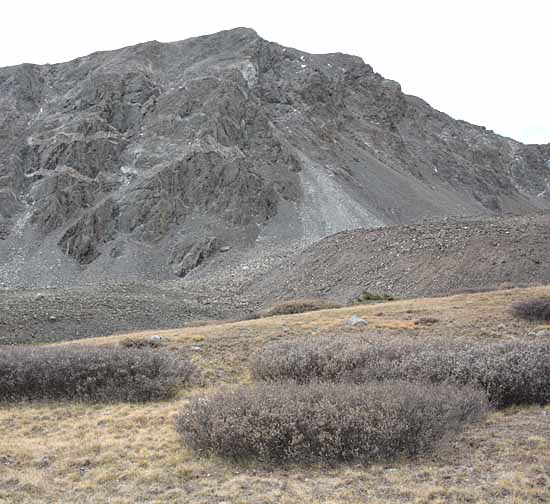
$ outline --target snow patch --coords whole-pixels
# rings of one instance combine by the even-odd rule
[[[239,69],[249,88],[251,88],[255,86],[258,80],[257,75],[257,71],[255,66],[251,61],[246,61],[240,65]]]

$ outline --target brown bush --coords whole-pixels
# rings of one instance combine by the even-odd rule
[[[257,354],[252,368],[253,376],[258,380],[270,381],[291,380],[300,383],[304,383],[316,380],[331,381],[340,380],[357,369],[365,367],[369,362],[373,363],[383,358],[375,355],[379,353],[384,354],[387,350],[361,338],[347,337],[323,337],[277,342],[267,346]]]
[[[534,299],[526,300],[514,303],[511,308],[513,314],[517,317],[533,321],[542,321],[546,322],[550,321],[550,298],[538,298]]]
[[[251,458],[265,462],[363,461],[368,462],[404,455],[412,456],[429,450],[446,435],[457,431],[466,423],[481,418],[488,409],[484,393],[444,385],[423,385],[401,382],[387,382],[357,385],[319,383],[304,385],[286,383],[245,387],[211,396],[194,399],[177,418],[177,430],[187,445],[200,454],[213,454],[239,460]]]
[[[439,322],[439,319],[432,317],[422,317],[414,321],[415,326],[416,325],[433,325]]]
[[[260,313],[260,317],[268,317],[272,316],[294,314],[320,310],[340,308],[343,306],[337,302],[320,299],[297,299],[299,300],[286,301],[275,304],[266,310]]]
[[[138,338],[128,337],[120,340],[119,345],[126,348],[134,348],[138,349],[149,348],[159,348],[164,342],[161,340],[152,340],[149,338]]]
[[[269,381],[291,380],[303,383],[313,380],[363,382],[389,380],[400,380],[436,383],[453,383],[483,388],[494,406],[502,407],[514,404],[550,404],[550,342],[517,342],[482,344],[458,344],[385,342],[345,337],[335,337],[297,341],[293,343],[281,342],[270,345],[258,354],[253,367],[253,374],[257,379]]]
[[[73,400],[110,402],[121,401],[144,401],[168,398],[176,392],[178,387],[189,380],[195,368],[191,361],[179,360],[167,353],[145,349],[134,349],[117,347],[65,346],[48,347],[28,346],[5,347],[0,350],[0,401],[69,399]]]

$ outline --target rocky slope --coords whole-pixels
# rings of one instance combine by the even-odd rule
[[[286,299],[321,297],[346,302],[354,301],[364,291],[410,298],[443,295],[465,290],[485,290],[550,283],[550,212],[526,216],[473,219],[449,219],[443,222],[388,226],[379,229],[342,232],[322,240],[299,252],[299,245],[263,247],[261,256],[255,248],[237,249],[216,256],[196,268],[184,278],[175,281],[93,285],[70,288],[0,290],[0,344],[66,340],[143,329],[175,328],[198,319],[247,318],[270,304]]]
[[[463,290],[483,290],[550,283],[550,212],[535,215],[478,219],[450,219],[446,221],[342,232],[321,240],[273,270],[248,290],[249,295],[270,300],[290,299],[308,297],[325,297],[352,302],[363,292],[409,297],[446,295]]]
[[[308,243],[338,231],[412,222],[422,218],[458,215],[492,215],[510,212],[522,213],[550,207],[550,146],[527,146],[437,112],[420,99],[403,94],[398,83],[383,78],[359,58],[342,54],[312,55],[265,41],[250,29],[238,29],[170,44],[151,42],[111,52],[96,53],[70,62],[47,66],[23,65],[0,69],[0,286],[57,286],[120,280],[168,279],[186,276],[196,266],[221,254],[224,249],[268,246],[286,241]]]

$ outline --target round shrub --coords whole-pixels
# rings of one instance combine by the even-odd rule
[[[532,299],[514,303],[511,308],[512,312],[516,317],[526,319],[532,321],[542,321],[546,322],[550,321],[550,298],[540,298],[536,299]]]
[[[191,361],[178,359],[167,353],[148,349],[134,349],[117,347],[66,346],[42,347],[38,346],[3,347],[0,352],[0,401],[70,399],[74,400],[107,402],[124,401],[143,401],[163,399],[174,395],[178,388],[189,380],[195,368]]]
[[[258,354],[253,367],[253,374],[258,379],[266,381],[292,380],[304,383],[314,380],[355,382],[362,383],[371,381],[394,380],[416,381],[434,383],[452,383],[483,388],[494,406],[503,407],[515,404],[550,404],[550,342],[521,341],[489,344],[460,344],[387,342],[338,337],[271,344]]]
[[[480,419],[488,409],[484,393],[445,385],[424,385],[402,382],[386,382],[357,385],[321,383],[301,385],[291,383],[281,384],[266,384],[240,388],[193,400],[177,418],[177,430],[186,444],[200,454],[207,455],[212,454],[238,460],[254,459],[266,462],[285,463],[327,461],[354,461],[369,462],[401,456],[412,456],[427,451],[448,434],[457,432],[468,422]]]
[[[286,301],[275,304],[266,310],[260,313],[260,317],[269,317],[273,316],[295,314],[314,311],[330,309],[341,308],[342,305],[334,301],[319,299],[298,299],[296,300]]]

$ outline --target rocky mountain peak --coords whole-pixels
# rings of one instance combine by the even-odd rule
[[[439,113],[420,99],[403,94],[398,83],[383,78],[359,58],[341,54],[313,55],[265,41],[250,28],[236,29],[166,44],[153,41],[114,51],[96,53],[57,65],[22,65],[0,69],[0,286],[73,284],[98,278],[169,278],[182,276],[226,247],[260,247],[267,243],[309,242],[339,231],[457,215],[523,213],[550,206],[550,146],[527,146]]]

